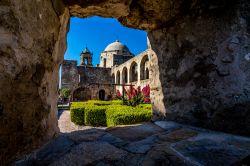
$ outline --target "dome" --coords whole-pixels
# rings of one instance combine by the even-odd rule
[[[110,44],[106,47],[104,51],[116,51],[129,52],[129,50],[126,45],[123,44],[117,40],[116,41]]]

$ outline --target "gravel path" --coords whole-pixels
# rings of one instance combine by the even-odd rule
[[[70,116],[70,111],[68,110],[59,110],[58,113],[58,125],[61,133],[69,133],[74,131],[85,130],[94,128],[103,129],[107,129],[104,127],[97,127],[85,126],[75,125],[72,121],[71,123]]]

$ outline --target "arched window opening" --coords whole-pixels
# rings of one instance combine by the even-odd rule
[[[132,62],[130,69],[130,82],[133,82],[138,81],[138,66],[136,62]]]
[[[149,70],[150,69],[146,68],[145,75],[146,76],[145,79],[149,79]]]
[[[122,82],[123,84],[128,83],[128,72],[126,67],[124,67],[122,73]]]
[[[99,93],[99,100],[105,100],[105,90],[100,90]]]
[[[116,83],[119,84],[120,84],[120,71],[118,71],[117,74],[116,79]]]
[[[112,84],[115,84],[115,76],[116,75],[112,74]]]
[[[149,78],[149,62],[148,55],[146,55],[142,58],[140,66],[140,80],[150,79]]]

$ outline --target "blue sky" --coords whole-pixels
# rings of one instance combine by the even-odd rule
[[[144,31],[129,28],[125,27],[119,23],[116,19],[110,18],[103,18],[94,16],[96,17],[83,18],[85,19],[73,17],[70,20],[70,28],[69,32],[67,36],[67,49],[65,53],[64,59],[71,60],[78,60],[79,64],[81,50],[82,51],[87,46],[92,53],[93,51],[93,62],[94,66],[100,62],[100,54],[105,48],[109,44],[113,42],[117,39],[128,47],[131,52],[136,55],[143,51],[147,48],[147,38],[146,40],[147,33]]]

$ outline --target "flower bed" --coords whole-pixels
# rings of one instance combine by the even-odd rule
[[[141,104],[135,107],[133,107],[124,105],[123,106],[121,101],[117,100],[110,101],[106,101],[90,100],[91,101],[83,102],[72,102],[71,105],[70,109],[71,121],[75,123],[76,124],[83,125],[83,124],[87,125],[96,126],[107,126],[109,127],[119,125],[133,124],[151,120],[152,117],[151,104]]]

